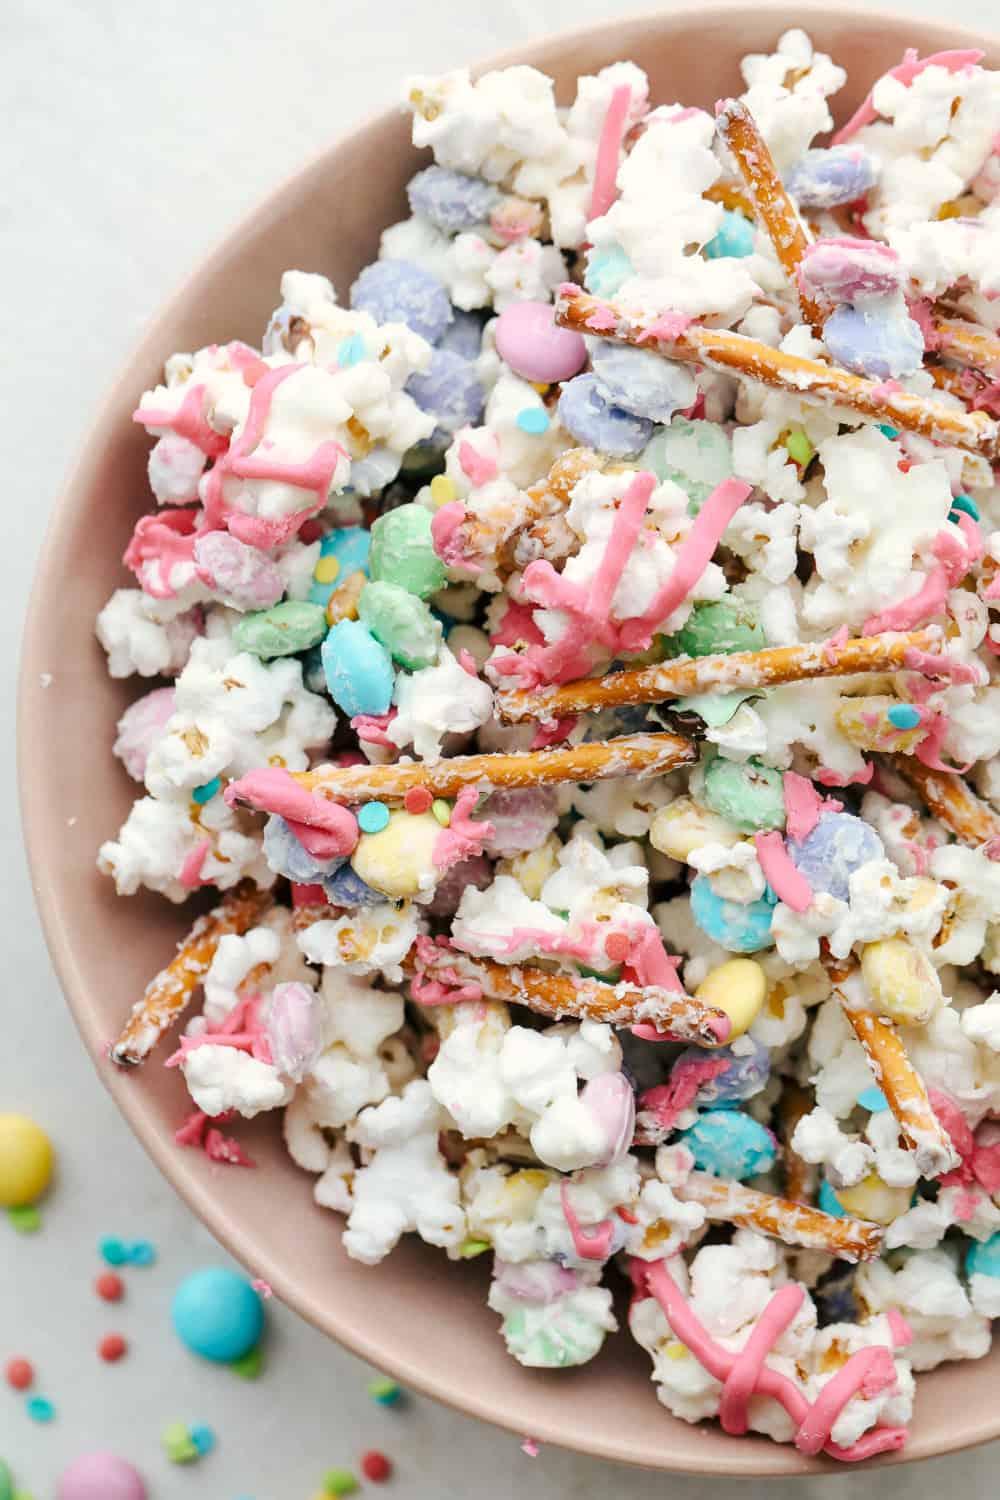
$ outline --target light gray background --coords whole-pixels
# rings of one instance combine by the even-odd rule
[[[351,1464],[362,1447],[381,1447],[395,1459],[398,1478],[382,1493],[407,1499],[582,1500],[730,1497],[739,1481],[665,1479],[546,1450],[531,1462],[514,1439],[419,1399],[397,1413],[374,1406],[364,1389],[371,1372],[272,1301],[269,1372],[254,1385],[193,1361],[168,1332],[169,1294],[184,1271],[222,1256],[140,1151],[97,1082],[62,1004],[36,919],[16,825],[13,750],[13,694],[17,643],[34,561],[51,503],[104,388],[164,297],[229,227],[283,176],[363,116],[394,101],[402,73],[443,69],[546,30],[609,17],[617,0],[507,0],[489,7],[450,0],[84,0],[0,0],[0,110],[0,330],[0,483],[5,545],[0,548],[5,783],[0,826],[3,879],[3,1000],[0,1004],[0,1109],[20,1109],[46,1124],[59,1146],[60,1179],[38,1237],[16,1237],[0,1219],[0,1363],[15,1352],[31,1356],[60,1416],[50,1428],[32,1425],[17,1398],[0,1383],[0,1452],[34,1500],[51,1500],[60,1468],[85,1448],[110,1447],[138,1463],[150,1482],[151,1500],[310,1500],[327,1465]],[[976,1496],[994,1492],[999,1446],[913,1468],[837,1477],[837,1496],[929,1499],[944,1490]],[[110,1310],[90,1292],[99,1237],[111,1233],[148,1237],[160,1247],[158,1267],[129,1273],[130,1300]],[[158,1432],[171,1419],[209,1422],[220,1436],[217,1452],[194,1469],[177,1470],[159,1453]],[[896,0],[899,11],[989,26],[996,0]],[[101,1334],[115,1328],[132,1340],[132,1356],[116,1367],[102,1366],[93,1351]],[[820,1482],[785,1481],[786,1493],[819,1494]],[[774,1486],[746,1481],[740,1495],[757,1500]]]

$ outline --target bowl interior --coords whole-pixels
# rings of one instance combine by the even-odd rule
[[[368,124],[297,174],[248,219],[186,284],[148,333],[118,380],[55,509],[25,635],[19,717],[20,781],[29,856],[48,942],[79,1028],[105,1083],[162,1171],[223,1243],[300,1313],[385,1371],[459,1408],[540,1440],[653,1469],[751,1475],[803,1473],[830,1467],[761,1438],[733,1441],[714,1426],[692,1428],[674,1419],[654,1400],[646,1356],[626,1334],[613,1337],[596,1361],[574,1374],[528,1373],[507,1357],[485,1300],[487,1273],[482,1263],[452,1265],[410,1236],[379,1269],[349,1261],[340,1246],[339,1219],[313,1205],[310,1180],[285,1155],[276,1120],[260,1120],[239,1130],[260,1166],[256,1172],[222,1170],[171,1142],[187,1100],[181,1078],[159,1066],[165,1051],[137,1074],[114,1071],[103,1054],[129,1008],[189,925],[190,915],[149,894],[121,900],[94,867],[96,849],[124,820],[136,790],[111,754],[116,719],[147,684],[112,682],[91,626],[111,590],[130,582],[119,561],[136,517],[150,506],[144,472],[149,443],[129,415],[170,352],[237,337],[256,345],[287,267],[323,271],[344,295],[357,270],[376,254],[379,229],[406,214],[403,186],[418,164],[403,114],[388,113]],[[649,72],[653,99],[706,105],[741,88],[737,59],[747,51],[769,51],[784,28],[801,25],[849,71],[849,83],[835,103],[841,119],[854,110],[873,80],[913,45],[924,55],[946,47],[981,45],[996,66],[999,45],[949,27],[801,1],[797,4],[704,4],[555,37],[499,60],[530,62],[552,74],[565,102],[577,75],[631,57]],[[1000,1415],[983,1396],[1000,1371],[1000,1350],[979,1363],[954,1366],[921,1378],[913,1435],[903,1458],[916,1459],[1000,1435]]]

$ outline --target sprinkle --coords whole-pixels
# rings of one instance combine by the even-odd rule
[[[119,1266],[127,1263],[129,1259],[129,1251],[121,1240],[114,1238],[105,1238],[99,1242],[99,1252],[106,1263],[112,1266]]]
[[[899,435],[898,429],[888,424],[878,424],[880,430],[888,439],[893,440],[897,439]]]
[[[446,827],[450,825],[451,817],[451,805],[446,799],[435,799],[432,803],[431,808],[432,814],[441,825]]]
[[[339,1496],[349,1495],[358,1489],[358,1482],[355,1476],[350,1470],[339,1468],[327,1470],[323,1480],[323,1490],[326,1495]]]
[[[685,1345],[678,1341],[674,1340],[667,1345],[665,1351],[667,1357],[675,1361],[684,1359],[689,1356],[689,1351]]]
[[[402,1400],[403,1392],[400,1386],[393,1380],[387,1377],[380,1377],[368,1383],[367,1387],[368,1393],[378,1404],[388,1406],[396,1405]]]
[[[857,1105],[874,1113],[883,1111],[888,1108],[888,1103],[882,1090],[876,1086],[869,1086],[858,1096]]]
[[[431,479],[429,488],[432,501],[437,508],[454,501],[457,497],[457,492],[453,481],[447,476],[443,474],[438,474]]]
[[[36,1396],[29,1399],[25,1406],[30,1419],[41,1424],[48,1424],[53,1420],[56,1414],[54,1405],[49,1399],[40,1396]]]
[[[474,1258],[492,1248],[489,1241],[473,1238],[468,1238],[460,1244],[458,1252],[461,1258],[469,1259]]]
[[[12,1388],[18,1390],[24,1390],[30,1387],[34,1379],[34,1371],[30,1362],[23,1358],[17,1357],[9,1360],[5,1366],[5,1379]]]
[[[321,584],[333,583],[337,578],[341,570],[341,565],[336,556],[328,554],[319,558],[314,569],[313,576],[314,580]]]
[[[793,428],[788,434],[785,440],[785,447],[793,461],[802,468],[806,468],[813,458],[815,450],[803,428]]]
[[[247,1380],[255,1380],[263,1370],[263,1355],[260,1347],[256,1347],[234,1361],[229,1362],[229,1368],[240,1377]]]
[[[630,940],[624,933],[612,933],[605,941],[605,952],[608,958],[614,963],[621,963],[628,957],[632,947]]]
[[[362,335],[355,333],[342,340],[337,349],[337,363],[342,367],[350,367],[364,360],[367,354],[366,344]]]
[[[392,1465],[389,1459],[379,1451],[371,1450],[361,1455],[360,1466],[363,1476],[374,1483],[380,1483],[386,1481],[392,1474]]]
[[[184,1464],[195,1461],[200,1456],[186,1424],[181,1422],[173,1422],[166,1425],[161,1434],[161,1444],[169,1460],[174,1463]]]
[[[548,431],[550,424],[550,420],[544,409],[540,407],[530,407],[521,410],[516,416],[516,425],[522,431],[530,435],[541,435]]]
[[[190,1430],[190,1438],[199,1455],[203,1456],[211,1452],[217,1443],[214,1431],[206,1425],[195,1425]]]
[[[265,1300],[272,1298],[274,1294],[271,1286],[267,1281],[257,1278],[251,1281],[252,1288]]]
[[[964,493],[954,497],[952,501],[952,511],[966,512],[974,522],[978,523],[980,519],[980,513],[974,501]],[[951,513],[948,519],[952,519]]]
[[[916,728],[921,722],[920,710],[909,704],[895,704],[887,710],[887,718],[894,728],[901,730],[910,730]]]
[[[115,1272],[107,1272],[99,1275],[94,1284],[97,1295],[104,1301],[113,1302],[120,1301],[124,1295],[124,1282]]]
[[[216,796],[221,789],[222,785],[221,777],[217,776],[206,783],[193,788],[191,795],[193,801],[199,805],[203,805]]]
[[[155,1263],[157,1257],[154,1246],[149,1241],[138,1241],[128,1247],[127,1258],[129,1263],[138,1267],[147,1267]]]
[[[407,812],[413,815],[422,814],[432,807],[433,799],[429,791],[424,787],[411,787],[404,796],[404,807]]]
[[[34,1233],[40,1228],[42,1220],[39,1210],[33,1205],[23,1205],[25,1206],[10,1207],[6,1210],[9,1223],[16,1233]]]
[[[359,826],[364,833],[375,834],[386,828],[389,822],[389,811],[385,804],[379,801],[373,801],[364,805],[359,811],[357,817]]]
[[[540,1450],[540,1446],[537,1440],[527,1435],[522,1441],[520,1445],[522,1452],[530,1458],[536,1458],[539,1454]]]
[[[127,1342],[120,1334],[108,1334],[98,1344],[98,1356],[105,1362],[114,1363],[124,1357],[128,1350]]]

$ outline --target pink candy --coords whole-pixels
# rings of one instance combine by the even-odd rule
[[[149,753],[162,734],[167,722],[173,714],[176,694],[173,687],[153,689],[128,707],[118,723],[118,732],[113,749],[130,776],[139,782],[144,780]]]
[[[315,992],[301,981],[276,984],[272,994],[266,1029],[274,1064],[284,1074],[296,1081],[300,1081],[319,1055],[322,1046]]]
[[[890,295],[899,291],[903,282],[903,271],[898,256],[890,247],[876,241],[842,237],[821,239],[807,248],[798,269],[798,281],[803,292],[815,296],[826,296],[837,302],[853,303],[860,297]]]
[[[224,595],[226,601],[239,610],[264,610],[278,602],[284,593],[284,579],[278,566],[260,550],[241,541],[227,531],[207,531],[196,538],[193,551],[196,575],[214,592]]]
[[[579,1100],[593,1117],[605,1135],[606,1147],[601,1159],[601,1165],[621,1160],[631,1146],[635,1125],[635,1098],[633,1089],[627,1078],[621,1072],[608,1072],[591,1079],[585,1086]]]
[[[66,1469],[60,1478],[57,1491],[58,1500],[147,1500],[147,1488],[140,1474],[130,1463],[108,1452],[95,1452],[80,1456]]]
[[[515,373],[532,382],[550,383],[569,379],[581,370],[587,359],[587,351],[583,337],[575,331],[558,327],[554,321],[552,304],[533,301],[521,301],[508,306],[498,317],[495,332],[496,350]]]

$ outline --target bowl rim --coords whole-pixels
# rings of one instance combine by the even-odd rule
[[[389,1353],[367,1323],[342,1324],[298,1289],[290,1274],[216,1205],[211,1194],[185,1169],[183,1156],[142,1105],[140,1091],[126,1086],[127,1074],[107,1071],[105,1051],[97,1042],[88,986],[75,956],[73,939],[54,892],[46,880],[38,832],[47,791],[42,761],[31,754],[38,737],[37,683],[45,661],[45,613],[40,590],[32,587],[22,630],[16,701],[17,776],[22,835],[35,900],[48,952],[77,1030],[101,1080],[146,1152],[177,1194],[213,1235],[246,1269],[271,1284],[282,1302],[353,1354],[393,1374],[410,1387],[452,1409],[521,1437],[522,1425],[498,1411],[474,1388],[428,1371],[405,1352]],[[182,274],[135,341],[86,426],[54,500],[33,571],[34,580],[53,570],[59,557],[62,515],[72,508],[74,491],[89,488],[100,459],[99,441],[127,391],[134,394],[137,370],[167,331],[180,308],[228,262],[247,229],[277,214],[319,164],[398,113],[392,105],[375,111],[310,154],[244,212],[192,269]],[[761,1438],[749,1449],[739,1441],[728,1445],[733,1457],[658,1465],[656,1472],[760,1478],[843,1473],[842,1467],[803,1458],[795,1470],[788,1466],[789,1448]],[[641,8],[610,20],[538,33],[499,52],[488,53],[467,64],[473,75],[519,63],[536,48],[586,43],[617,27],[663,18],[663,8]],[[932,1443],[915,1431],[903,1451],[850,1467],[854,1470],[913,1462],[979,1446],[1000,1436],[1000,1408],[993,1416],[987,1402],[966,1412],[967,1425]],[[811,18],[897,27],[908,18],[901,10],[870,6],[865,0],[796,0],[796,24],[808,31]],[[788,20],[787,0],[673,0],[668,15],[677,22],[730,16],[736,24],[749,12]],[[632,1467],[650,1469],[648,1464],[621,1452],[595,1422],[585,1442],[561,1435],[558,1425],[541,1416],[533,1435],[542,1444]],[[966,48],[1000,40],[1000,31],[964,25],[948,27],[952,46]],[[921,17],[914,24],[947,24]]]

